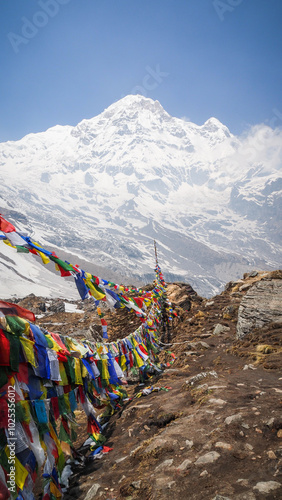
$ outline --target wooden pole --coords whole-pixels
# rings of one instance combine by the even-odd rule
[[[156,242],[154,239],[154,247],[155,251],[156,265],[158,265],[158,261],[157,250]]]

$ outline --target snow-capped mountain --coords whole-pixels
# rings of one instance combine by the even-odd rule
[[[78,259],[74,255],[85,259],[85,265],[99,266],[98,270],[107,274],[106,278],[122,276],[133,282],[137,278],[146,282],[151,278],[154,265],[153,239],[157,239],[160,264],[167,280],[189,281],[200,294],[208,295],[217,291],[227,281],[254,267],[270,268],[279,266],[281,258],[281,239],[279,234],[281,179],[278,172],[281,165],[281,133],[263,125],[243,139],[231,134],[227,127],[213,117],[201,126],[170,116],[158,102],[142,96],[130,95],[113,104],[98,116],[81,122],[76,126],[55,126],[42,133],[30,134],[18,141],[0,144],[0,212],[16,225],[32,233],[35,241],[66,254],[73,263]],[[12,259],[16,259],[14,249],[9,249]],[[8,287],[5,297],[14,291]],[[29,284],[27,293],[33,292]]]

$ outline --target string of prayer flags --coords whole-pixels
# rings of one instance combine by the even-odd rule
[[[10,471],[7,453],[11,440],[8,416],[8,402],[13,394],[15,422],[14,431],[17,444],[14,455],[16,468],[14,500],[34,500],[33,491],[38,471],[43,467],[43,500],[53,500],[62,498],[61,486],[65,468],[65,455],[72,456],[75,437],[76,417],[74,413],[79,403],[87,416],[87,427],[93,456],[110,451],[105,445],[101,424],[95,417],[95,408],[105,408],[101,421],[114,413],[128,397],[123,385],[130,374],[139,374],[142,381],[148,370],[162,371],[157,362],[159,327],[161,323],[163,301],[165,294],[165,282],[159,266],[156,266],[155,288],[150,292],[113,283],[93,275],[59,258],[55,252],[48,251],[29,237],[21,233],[0,215],[0,240],[17,250],[40,256],[43,264],[52,261],[62,277],[73,276],[81,300],[92,297],[102,324],[103,342],[82,341],[43,330],[34,324],[35,318],[32,313],[13,303],[0,301],[0,486],[5,493],[6,479]],[[112,308],[124,308],[134,311],[140,319],[141,325],[137,330],[124,338],[113,342],[108,342],[107,324],[100,306],[100,301],[105,302]],[[134,293],[133,299],[127,296]]]

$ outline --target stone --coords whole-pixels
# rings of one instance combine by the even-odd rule
[[[216,448],[226,449],[227,450],[231,450],[232,448],[233,447],[229,444],[225,442],[217,442],[215,445]]]
[[[272,428],[275,420],[273,416],[272,418],[271,418],[264,423],[270,428]]]
[[[175,481],[171,481],[167,483],[167,487],[170,489],[177,483]]]
[[[57,313],[61,312],[65,312],[65,305],[64,301],[60,300],[58,300],[52,304],[49,309],[49,311]]]
[[[119,463],[123,461],[127,458],[129,457],[127,456],[123,457],[120,458],[115,460],[116,463]]]
[[[278,438],[282,438],[282,429],[280,429],[279,431],[278,429],[277,436]]]
[[[271,450],[267,452],[268,457],[271,459],[277,459],[277,457],[273,451]]]
[[[230,328],[226,326],[219,323],[215,325],[213,331],[213,335],[217,335],[225,333],[231,330],[230,329]]]
[[[239,287],[239,290],[240,292],[249,290],[251,288],[252,284],[253,283],[248,283],[246,284],[245,284]]]
[[[264,493],[267,494],[277,490],[277,489],[281,488],[281,483],[280,483],[276,481],[269,481],[265,482],[259,482],[252,488],[260,493]]]
[[[141,480],[137,480],[139,481],[134,481],[131,483],[131,487],[132,485],[134,489],[140,489],[141,487]]]
[[[233,500],[256,500],[256,497],[253,492],[249,491],[242,493],[240,493],[235,496]]]
[[[205,477],[209,475],[208,471],[206,470],[205,470],[200,473],[200,477]]]
[[[245,487],[248,487],[249,485],[249,481],[246,479],[245,479],[241,478],[243,479],[238,479],[236,482],[241,485]]]
[[[194,443],[192,440],[186,440],[185,443],[188,448],[191,449]]]
[[[192,386],[199,381],[205,378],[210,377],[218,378],[218,376],[216,372],[215,371],[212,371],[208,372],[202,372],[196,375],[189,378],[186,382],[186,384]]]
[[[212,451],[210,452],[209,452],[204,455],[203,455],[196,460],[195,465],[202,465],[206,464],[213,463],[219,459],[221,455],[217,452],[216,451]]]
[[[184,471],[188,469],[191,465],[192,464],[191,460],[187,459],[185,459],[177,468],[178,471]]]
[[[94,499],[100,487],[100,484],[96,483],[94,483],[90,489],[88,491],[86,495],[84,500],[90,500]]]
[[[171,489],[176,484],[175,481],[168,481],[168,478],[166,477],[157,477],[156,480],[156,485],[158,490],[167,490],[167,488]],[[108,500],[110,500],[109,498]]]
[[[225,402],[227,401],[225,401],[221,399],[211,398],[209,401],[210,404],[214,404],[217,405],[222,406],[227,403]]]
[[[205,307],[210,307],[210,306],[214,305],[214,301],[208,301],[207,303],[206,301]]]
[[[173,464],[173,459],[168,459],[166,460],[160,464],[155,468],[155,472],[158,472],[163,471],[168,468]]]
[[[249,370],[247,369],[255,370],[256,370],[256,369],[253,364],[248,364],[250,365],[244,365],[243,370],[244,371]]]
[[[262,328],[271,323],[282,323],[282,279],[270,279],[256,282],[248,291],[241,301],[238,312],[237,333],[237,338],[241,339],[250,333],[255,328]]]
[[[242,418],[242,414],[238,413],[239,414],[235,414],[226,418],[225,420],[225,424],[228,425],[239,422]]]

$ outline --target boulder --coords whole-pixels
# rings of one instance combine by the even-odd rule
[[[260,493],[268,494],[276,490],[281,488],[281,483],[280,483],[276,481],[268,481],[264,482],[258,482],[254,487],[253,489],[258,491]]]
[[[237,338],[243,338],[256,328],[262,328],[268,324],[273,323],[282,323],[282,279],[271,279],[257,282],[250,288],[242,300],[238,311],[237,334]]]
[[[213,331],[213,335],[218,335],[226,333],[230,331],[230,327],[223,325],[219,323],[215,325]]]
[[[49,309],[50,312],[58,313],[63,312],[65,312],[65,305],[64,301],[60,300],[57,300],[53,302]]]
[[[215,451],[213,451],[206,453],[207,454],[201,456],[196,460],[195,465],[200,466],[206,464],[214,463],[214,462],[220,458],[220,454]]]

